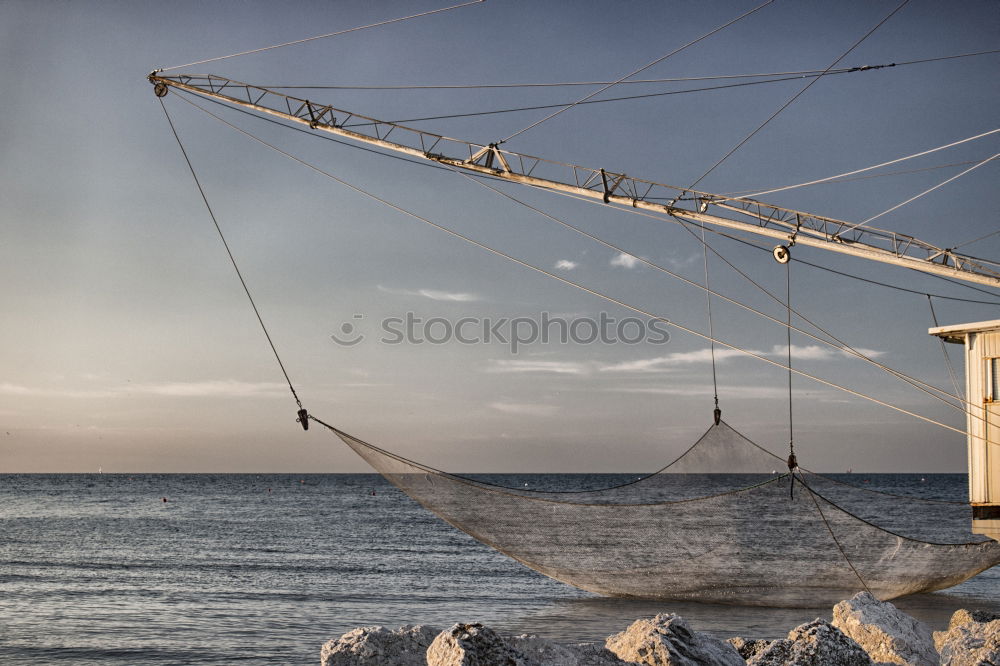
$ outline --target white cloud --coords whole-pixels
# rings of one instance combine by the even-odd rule
[[[413,290],[388,288],[381,285],[377,285],[378,290],[388,293],[409,296],[417,296],[437,301],[466,302],[478,301],[482,299],[479,295],[465,292],[453,292],[440,290],[426,289],[419,289]]]
[[[658,357],[628,361],[616,364],[603,366],[599,369],[603,372],[661,372],[670,370],[674,366],[711,362],[712,354],[710,347],[688,352],[678,352]],[[715,353],[715,358],[717,362],[731,358],[746,356],[741,352],[726,348],[716,348]]]
[[[711,348],[706,348],[685,352],[679,352],[657,357],[622,362],[615,364],[600,366],[600,372],[623,372],[642,373],[667,372],[678,366],[711,362],[712,356]],[[813,345],[800,346],[792,344],[792,361],[799,360],[826,360],[852,355],[829,346]],[[764,351],[751,349],[747,351],[753,354],[774,358],[783,364],[787,357],[787,345],[778,345],[772,347],[770,351]],[[716,347],[715,352],[716,363],[734,358],[749,357],[747,353],[724,347]],[[881,351],[868,349],[858,349],[859,352],[871,358],[875,358],[886,353]]]
[[[587,364],[576,362],[548,361],[534,360],[513,360],[493,359],[486,371],[493,373],[534,373],[567,374],[581,375],[590,372]]]
[[[827,359],[835,355],[836,351],[831,348],[814,345],[801,346],[792,344],[791,349],[793,359],[804,360],[820,360]],[[769,355],[776,356],[787,359],[788,349],[788,345],[774,345]]]
[[[793,344],[791,348],[793,361],[796,359],[805,360],[824,360],[832,358],[839,355],[850,357],[855,357],[851,353],[829,346],[813,345],[801,346]],[[774,345],[769,355],[787,358],[788,345]],[[856,348],[858,352],[870,358],[876,358],[885,354],[884,351],[862,348]]]
[[[50,388],[32,387],[7,383],[0,383],[0,395],[52,397],[93,398],[105,398],[113,396],[117,393],[110,389],[99,389],[83,390],[56,388]]]
[[[137,384],[118,388],[123,392],[145,393],[155,395],[179,397],[246,397],[266,395],[270,396],[283,394],[288,390],[285,384],[274,382],[245,382],[227,379],[196,382],[173,382],[154,384]]]
[[[863,355],[873,359],[881,356],[885,355],[886,351],[883,351],[865,348],[853,348],[858,352]],[[848,357],[853,357],[853,354],[846,352],[840,352]],[[794,352],[794,345],[793,347],[793,354]]]
[[[636,267],[639,263],[639,259],[631,254],[624,253],[620,253],[610,261],[611,266],[620,266],[629,269]]]
[[[0,385],[0,394],[28,396],[86,398],[108,398],[131,394],[142,394],[175,397],[242,397],[282,395],[287,392],[287,385],[274,382],[244,382],[229,379],[197,382],[131,383],[110,387],[81,390],[66,388],[51,388],[29,387],[5,383]]]
[[[685,268],[703,260],[703,254],[699,252],[690,255],[678,257],[676,256],[667,257],[667,263],[675,270]]]
[[[472,302],[480,300],[479,296],[474,294],[461,292],[449,292],[437,290],[423,289],[419,289],[416,294],[432,300],[441,301]]]
[[[533,403],[492,402],[488,407],[504,413],[531,416],[547,416],[557,412],[557,407],[550,405],[545,405]]]
[[[574,269],[579,266],[578,262],[563,259],[556,262],[555,267],[556,269],[569,271]]]
[[[713,395],[713,389],[709,386],[695,386],[684,384],[679,384],[678,386],[668,387],[617,387],[605,389],[609,392],[636,394],[673,395],[684,396],[694,396]]]
[[[708,385],[685,385],[658,387],[616,387],[607,389],[608,392],[635,394],[669,395],[684,396],[713,396],[713,388]],[[724,400],[757,399],[787,399],[788,391],[787,387],[781,386],[770,386],[745,385],[741,386],[721,386]],[[822,399],[829,402],[833,400],[836,392],[811,389],[795,389],[794,394],[795,398]]]

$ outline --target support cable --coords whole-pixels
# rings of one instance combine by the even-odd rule
[[[753,14],[775,1],[773,0],[766,0],[763,3],[722,25],[679,47],[613,82],[558,110],[510,135],[498,143],[504,143],[515,137],[528,131],[564,112],[645,70],[657,64],[699,42],[717,33],[748,16]]]
[[[961,389],[958,381],[956,372],[947,349],[947,344],[943,338],[939,337],[939,341],[951,381],[953,385],[956,395],[962,396],[964,402],[964,393]],[[935,327],[939,326],[934,307],[932,297],[928,293],[927,299],[931,314],[933,323]]]
[[[791,187],[803,187],[816,184],[834,184],[904,175],[909,175],[943,169],[962,167],[977,163],[978,159],[940,164],[925,167],[887,172],[879,174],[861,175],[853,177],[833,177],[814,183],[808,183]],[[749,189],[728,192],[724,195],[725,199],[737,199],[746,197],[756,190]]]
[[[264,88],[335,90],[437,90],[536,88],[609,85],[615,82],[603,81],[575,81],[569,82],[512,83],[508,84],[434,84],[412,85],[259,85]],[[818,75],[822,70],[806,70],[758,73],[648,79],[635,79],[620,81],[617,85],[640,84],[671,83],[750,78],[760,78],[809,75]],[[834,74],[872,71],[887,68],[1000,53],[1000,49],[983,51],[930,58],[881,64],[849,67],[832,70],[826,74]]]
[[[799,477],[799,482],[806,488],[823,522],[842,556],[867,592],[871,595],[871,591],[866,582],[849,557],[841,544],[818,502],[816,495],[808,485]],[[835,504],[834,507],[840,509]]]
[[[818,74],[803,76],[792,76],[756,81],[750,81],[668,91],[612,97],[573,102],[568,106],[579,106],[619,102],[702,92],[706,92],[798,80],[803,78],[818,77]],[[567,103],[557,103],[495,109],[460,113],[455,113],[391,120],[394,124],[409,124],[428,121],[437,120],[477,117],[529,111],[566,108]],[[360,127],[371,125],[371,123],[357,122],[343,125],[345,128]]]
[[[302,423],[304,428],[308,426],[304,418],[302,404],[258,309],[256,304],[213,211],[191,161],[162,99],[158,98],[166,118],[213,223],[242,286],[287,383],[295,401],[300,411],[299,416],[303,419]]]
[[[718,426],[721,416],[721,410],[719,406],[718,388],[717,381],[717,364],[715,350],[714,335],[714,324],[709,276],[709,268],[708,245],[705,236],[705,226],[702,224],[702,235],[701,239],[703,250],[704,278],[705,291],[707,311],[709,327],[709,336],[712,340],[710,343],[711,364],[714,396],[714,421]]]
[[[994,231],[969,241],[966,241],[955,246],[950,249],[954,250],[960,247],[981,241],[998,234],[1000,234],[1000,229]]]
[[[940,146],[871,166],[843,173],[828,177],[792,185],[740,195],[736,198],[751,198],[827,182],[881,168],[936,152],[998,133],[1000,128],[998,128]],[[996,158],[994,156],[984,161],[988,161]]]
[[[180,65],[162,68],[155,71],[161,72],[168,71],[182,68],[261,52],[304,43],[366,29],[385,25],[448,11],[474,4],[478,4],[486,0],[471,0],[471,1],[452,6],[388,20],[307,38],[222,56],[205,59]]]
[[[188,103],[200,109],[220,122],[260,144],[374,201],[490,253],[587,293],[705,340],[710,340],[707,334],[628,303],[622,300],[573,281],[496,249],[454,230],[439,224],[350,183],[249,133],[182,97]],[[976,435],[893,404],[859,391],[787,366],[763,355],[716,338],[716,343],[767,364],[782,369],[789,369],[796,374],[882,406],[967,437]]]
[[[821,333],[829,338],[829,340],[817,336],[802,329],[793,326],[789,323],[783,323],[788,329],[806,335],[812,339],[834,347],[843,352],[867,362],[934,398],[968,415],[973,413],[963,406],[952,403],[945,398],[953,398],[968,405],[959,395],[954,395],[945,390],[899,371],[877,361],[853,347],[795,309],[791,309],[791,312]],[[709,245],[706,248],[748,282],[782,307],[790,307],[790,303],[781,299],[746,273]],[[682,227],[697,239],[701,241],[689,225],[693,225],[704,229],[706,225],[678,218]],[[741,239],[723,234],[727,237],[737,240]],[[742,241],[754,247],[759,247],[746,241]],[[777,321],[765,315],[761,316]],[[752,311],[757,311],[747,307]]]
[[[930,193],[943,186],[948,184],[993,160],[1000,158],[1000,153],[997,153],[992,156],[981,161],[976,164],[949,178],[892,207],[865,220],[837,232],[833,237],[838,240],[845,233],[863,226],[880,217],[896,210]]]
[[[785,265],[786,271],[786,303],[787,319],[786,334],[788,381],[788,415],[789,437],[789,449],[788,466],[794,477],[794,471],[798,467],[794,449],[793,404],[792,369],[791,321],[792,317],[791,296],[790,262],[786,261]],[[794,486],[794,482],[790,485],[790,489]]]
[[[811,87],[844,58],[907,4],[911,0],[903,0],[903,2],[871,29],[825,69],[823,73],[812,80],[788,100],[769,117],[690,185],[688,189],[693,188],[738,150]]]

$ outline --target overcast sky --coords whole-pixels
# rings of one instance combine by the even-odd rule
[[[0,472],[369,471],[341,442],[316,428],[304,434],[294,422],[296,409],[145,76],[149,71],[445,7],[436,2],[59,2],[6,0],[0,4],[0,161],[0,304]],[[453,471],[649,471],[687,447],[712,422],[712,375],[706,341],[674,329],[636,343],[532,342],[519,346],[482,338],[484,320],[620,321],[634,313],[482,251],[353,192],[249,140],[172,95],[164,100],[305,406],[321,418],[381,447]],[[755,1],[489,2],[454,11],[171,72],[213,73],[260,85],[395,86],[613,81],[754,7]],[[231,121],[367,191],[526,261],[699,331],[708,332],[704,293],[641,264],[636,255],[701,282],[702,245],[678,225],[507,184],[495,187],[628,250],[624,257],[464,178],[314,138],[208,105]],[[1000,126],[1000,53],[823,77],[698,186],[716,193],[759,191],[851,171],[986,132]],[[681,186],[689,185],[812,79],[579,106],[509,141],[510,150]],[[895,1],[779,1],[640,74],[651,79],[825,69],[899,4]],[[964,437],[798,377],[794,380],[795,441],[801,464],[824,470],[961,471],[965,463]],[[951,387],[925,296],[886,289],[792,262],[793,305],[813,321],[882,362],[942,387]],[[913,0],[841,62],[841,67],[900,63],[1000,48],[1000,5],[992,0]],[[874,173],[908,172],[761,196],[775,204],[860,223],[998,152],[998,134]],[[311,91],[300,95],[377,118],[400,120],[574,101],[596,87]],[[997,230],[1000,163],[994,161],[872,223],[948,248]],[[733,427],[779,453],[788,445],[787,378],[783,371],[739,354],[719,350],[717,370],[723,416]],[[964,416],[885,374],[800,335],[793,335],[793,366],[954,426],[964,427]],[[797,246],[794,258],[922,292],[999,302],[999,296],[900,269]],[[717,300],[713,327],[718,338],[780,361],[785,348],[784,329]],[[506,137],[550,113],[539,110],[412,122],[422,129],[481,143]],[[764,251],[712,237],[712,247],[769,289],[783,294],[786,271]],[[712,287],[781,319],[784,312],[717,259],[710,264]],[[409,313],[437,337],[464,318],[467,343],[387,342]],[[1000,306],[934,299],[941,324],[999,318]],[[618,85],[601,97],[685,90],[726,81]],[[1000,235],[961,249],[990,259],[1000,257]]]

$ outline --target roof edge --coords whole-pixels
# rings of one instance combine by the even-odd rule
[[[1000,331],[1000,319],[943,326],[928,328],[928,333],[941,338],[948,342],[959,343],[964,343],[967,334],[996,331]]]

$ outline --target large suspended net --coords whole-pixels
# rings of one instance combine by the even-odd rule
[[[968,532],[968,505],[897,497],[850,486],[800,469],[789,471],[784,460],[766,451],[721,421],[671,464],[655,473],[626,484],[581,492],[542,492],[506,487],[437,470],[383,450],[328,425],[342,440],[394,485],[446,522],[542,574],[589,591],[608,596],[706,601],[779,606],[813,606],[832,603],[865,589],[883,599],[950,587],[1000,562],[1000,542],[975,540]],[[962,541],[951,543],[929,537],[942,534],[941,525],[966,525],[948,536]],[[891,518],[891,529],[872,523],[871,516]]]

